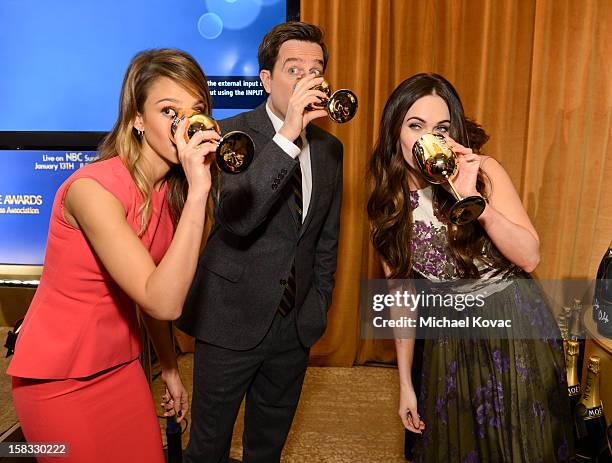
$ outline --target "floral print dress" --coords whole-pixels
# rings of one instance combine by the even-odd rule
[[[562,343],[551,313],[543,297],[535,291],[534,280],[515,266],[504,270],[487,267],[484,262],[475,262],[482,276],[475,285],[495,287],[488,294],[485,309],[509,316],[523,324],[522,328],[531,335],[503,339],[498,336],[476,339],[446,335],[444,331],[428,333],[424,342],[421,384],[419,396],[419,412],[426,425],[422,438],[416,441],[414,462],[448,462],[469,463],[502,462],[548,463],[570,461],[573,447],[572,432]],[[433,190],[431,186],[411,193],[414,226],[411,247],[413,255],[413,269],[430,281],[452,281],[458,279],[457,269],[448,247],[446,218],[435,215],[433,204]],[[545,326],[549,327],[545,335],[539,336]]]

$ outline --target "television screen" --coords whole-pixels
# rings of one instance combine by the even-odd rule
[[[97,158],[96,151],[81,152],[77,151],[5,150],[0,153],[0,236],[0,265],[17,264],[42,265],[43,261],[51,209],[57,189],[70,174],[83,165]]]
[[[0,60],[2,68],[0,99],[3,103],[0,123],[0,147],[8,148],[95,147],[102,133],[110,130],[116,118],[121,83],[130,60],[138,52],[145,49],[169,47],[182,49],[193,55],[200,64],[209,79],[215,118],[223,118],[254,107],[265,99],[265,94],[258,78],[257,47],[265,33],[275,25],[296,16],[300,1],[276,0],[210,0],[173,2],[166,0],[81,0],[77,2],[73,0],[1,0],[0,5]]]
[[[0,266],[0,275],[7,273],[7,265],[38,266],[43,262],[51,208],[57,187],[80,165],[93,159],[98,142],[112,127],[117,115],[120,90],[124,74],[132,57],[141,50],[166,47],[179,48],[193,55],[206,73],[213,101],[213,117],[221,119],[255,107],[266,98],[258,76],[257,48],[265,33],[278,23],[299,17],[299,0],[209,0],[174,2],[166,0],[83,0],[76,2],[72,0],[1,0],[0,5],[0,61],[3,65],[0,80],[0,99],[4,106],[0,116]]]

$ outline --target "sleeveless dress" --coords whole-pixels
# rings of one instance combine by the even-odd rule
[[[96,181],[119,200],[125,209],[126,219],[136,233],[140,227],[140,208],[142,197],[120,157],[113,158],[84,166],[67,179],[57,192],[52,209],[46,255],[39,286],[22,325],[12,360],[7,373],[13,377],[13,402],[27,442],[55,442],[68,444],[68,456],[59,460],[63,462],[164,462],[160,429],[150,390],[139,361],[142,345],[135,304],[113,280],[96,255],[82,231],[71,226],[64,217],[64,199],[70,185],[77,179],[88,178]],[[153,210],[150,223],[141,240],[156,264],[162,259],[172,239],[173,227],[167,203],[167,185],[159,191],[154,191],[152,196]],[[38,462],[55,461],[59,459],[39,457]]]
[[[458,336],[443,328],[431,328],[423,335],[424,339],[421,383],[418,401],[419,413],[426,425],[422,438],[416,440],[414,462],[436,463],[441,462],[474,463],[503,462],[546,463],[570,461],[573,445],[570,410],[561,337],[553,317],[535,281],[520,269],[510,264],[504,269],[491,267],[481,260],[475,262],[481,276],[481,280],[459,280],[457,269],[448,245],[446,218],[438,216],[433,207],[433,187],[428,187],[411,193],[410,199],[413,207],[413,236],[411,246],[414,270],[425,278],[426,285],[432,282],[455,285],[454,291],[474,294],[479,291],[487,294],[482,311],[494,312],[494,317],[511,317],[515,326],[503,335]]]

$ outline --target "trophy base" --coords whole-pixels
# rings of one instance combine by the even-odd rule
[[[458,201],[450,210],[449,219],[454,225],[463,225],[471,222],[477,219],[482,213],[486,206],[485,200],[480,196],[470,196]]]
[[[245,171],[250,165],[254,157],[254,143],[250,136],[243,132],[238,131],[234,131],[226,134],[219,143],[215,153],[217,165],[225,172],[231,174],[236,174]]]
[[[352,119],[356,113],[358,104],[356,95],[352,91],[345,89],[340,89],[333,93],[327,102],[326,107],[329,117],[337,123],[345,123]]]

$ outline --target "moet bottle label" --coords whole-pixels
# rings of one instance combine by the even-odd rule
[[[584,415],[584,420],[588,420],[595,419],[599,418],[603,416],[603,407],[601,404],[600,406],[592,408],[587,409],[587,412],[585,416]]]

